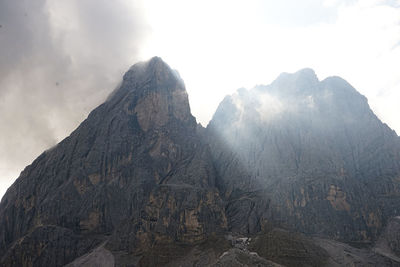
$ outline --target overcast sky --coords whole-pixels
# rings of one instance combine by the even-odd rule
[[[71,0],[67,1],[45,0],[0,0],[0,197],[26,165],[30,164],[42,151],[54,145],[66,136],[114,89],[129,66],[140,60],[145,60],[156,55],[161,57],[172,67],[178,70],[185,81],[193,114],[205,126],[223,97],[241,87],[250,88],[257,84],[268,84],[282,72],[293,72],[305,67],[312,67],[320,79],[333,75],[340,75],[367,97],[372,108],[381,120],[400,133],[400,39],[400,1],[391,0],[282,0],[248,1],[222,0],[218,1],[158,0],[135,1],[131,0]]]

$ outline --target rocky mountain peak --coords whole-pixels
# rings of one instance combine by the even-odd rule
[[[157,246],[170,247],[176,242],[190,246],[194,242],[202,241],[213,233],[223,231],[227,226],[223,205],[216,186],[216,175],[208,148],[196,133],[197,124],[190,112],[188,97],[183,83],[175,72],[159,58],[155,57],[148,61],[136,64],[130,68],[124,76],[120,86],[110,95],[106,102],[94,109],[75,131],[51,150],[45,152],[23,171],[20,176],[7,192],[0,204],[0,266],[25,266],[22,260],[42,266],[62,266],[99,245],[106,243],[105,249],[135,255],[137,261],[143,261],[142,266],[153,266],[147,262],[159,260],[158,265],[163,267],[163,258],[139,256]],[[123,260],[117,258],[117,265]]]
[[[330,76],[321,81],[321,87],[322,87],[326,90],[339,97],[349,97],[353,99],[359,98],[361,100],[365,102],[367,102],[367,98],[359,93],[351,84],[344,79],[338,76]]]
[[[111,107],[124,110],[127,114],[136,114],[141,128],[145,131],[162,127],[169,123],[178,122],[186,124],[190,124],[195,127],[195,120],[191,113],[187,93],[184,84],[177,71],[171,69],[160,57],[154,57],[148,61],[135,64],[125,73],[121,86],[109,97],[109,104]]]
[[[269,219],[281,220],[304,232],[314,233],[318,232],[346,240],[374,240],[387,218],[397,213],[394,209],[382,211],[380,205],[390,206],[399,204],[399,198],[389,200],[389,195],[398,193],[400,169],[400,144],[396,135],[374,115],[365,98],[343,79],[338,77],[330,77],[320,82],[312,69],[304,69],[292,74],[281,74],[272,84],[249,90],[251,97],[245,94],[235,94],[227,98],[221,103],[208,127],[212,151],[217,161],[216,165],[230,194],[236,190],[254,192],[263,188],[268,191],[261,199],[268,195],[272,209],[276,209],[274,215],[262,215]],[[364,216],[360,224],[358,214],[369,214]],[[359,205],[366,200],[367,206]],[[373,224],[368,216],[374,217]],[[312,223],[308,218],[316,218]]]
[[[0,266],[66,266],[97,266],[99,259],[104,266],[258,266],[280,266],[265,259],[289,266],[322,266],[330,260],[341,258],[360,263],[357,251],[332,240],[313,239],[302,234],[308,234],[349,242],[373,242],[391,217],[400,215],[400,138],[378,119],[369,108],[367,100],[348,83],[339,77],[331,77],[320,82],[312,69],[304,69],[292,74],[281,74],[273,84],[247,90],[243,88],[223,100],[207,128],[198,125],[191,114],[185,86],[179,75],[157,56],[148,61],[135,64],[125,74],[120,85],[103,104],[93,110],[75,131],[52,149],[45,152],[26,168],[5,195],[0,204]],[[399,235],[387,236],[400,227],[398,221],[392,221],[376,251],[386,253],[389,247],[397,261],[399,254]],[[377,266],[387,259],[368,258]],[[354,260],[348,259],[350,254],[356,255]]]
[[[135,64],[127,71],[123,77],[123,81],[135,81],[136,83],[141,81],[144,82],[152,80],[159,87],[151,87],[155,90],[166,89],[171,89],[165,86],[166,81],[170,86],[173,82],[181,85],[173,89],[178,89],[183,90],[184,86],[183,82],[176,70],[171,69],[169,65],[163,61],[160,57],[154,57],[147,61],[141,62]]]
[[[305,68],[293,73],[284,73],[280,74],[276,80],[270,85],[270,90],[277,93],[282,95],[293,96],[313,93],[317,91],[319,86],[319,81],[317,76],[314,71],[310,68]]]

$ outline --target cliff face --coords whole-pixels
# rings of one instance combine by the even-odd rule
[[[257,221],[268,220],[309,234],[320,234],[347,241],[370,241],[375,239],[388,218],[397,214],[400,201],[400,144],[398,136],[386,125],[380,122],[370,109],[366,98],[358,93],[350,84],[338,77],[330,77],[320,82],[314,72],[308,68],[293,74],[283,74],[269,86],[257,86],[251,90],[241,89],[234,95],[226,97],[220,105],[208,127],[208,138],[216,164],[215,165],[225,185],[225,197],[232,200],[232,213],[227,209],[228,220],[231,228],[237,228],[237,220],[241,221],[241,231],[257,232],[259,228]],[[257,209],[249,214],[255,218],[246,222],[248,227],[243,227],[244,221],[238,217],[238,210],[246,212],[249,205],[259,205],[260,201],[270,202],[270,209],[261,211]],[[247,195],[257,193],[259,197],[254,198],[250,204]]]
[[[206,130],[198,125],[191,114],[185,86],[177,73],[157,57],[130,67],[121,84],[104,103],[91,112],[86,120],[67,138],[41,155],[23,171],[15,183],[10,187],[0,203],[0,266],[141,266],[280,266],[319,266],[336,261],[338,257],[346,258],[342,263],[372,262],[379,265],[399,263],[397,240],[387,232],[398,228],[395,219],[386,229],[376,255],[371,251],[361,251],[327,239],[313,239],[299,232],[350,242],[374,241],[389,219],[398,214],[400,203],[400,138],[376,117],[370,109],[366,99],[341,78],[332,77],[320,82],[312,70],[306,69],[293,74],[283,74],[269,86],[259,86],[251,90],[240,89],[237,94],[225,98]],[[389,257],[385,254],[388,245],[391,250]],[[352,257],[348,258],[346,252],[350,250]]]
[[[190,111],[187,95],[182,81],[176,72],[172,70],[159,58],[154,58],[148,62],[136,64],[125,74],[121,85],[106,102],[91,112],[87,119],[68,137],[55,147],[45,152],[23,171],[18,179],[3,197],[0,207],[0,253],[3,264],[23,266],[33,262],[38,266],[60,266],[85,253],[106,239],[110,248],[138,254],[151,248],[155,243],[172,242],[190,243],[204,239],[209,235],[227,229],[227,223],[221,198],[216,187],[216,175],[208,149],[199,139],[196,132],[196,122]],[[49,239],[52,243],[47,245]]]

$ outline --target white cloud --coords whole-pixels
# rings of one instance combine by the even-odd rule
[[[203,124],[207,124],[218,104],[226,94],[230,94],[240,87],[252,87],[256,84],[268,84],[282,72],[293,72],[305,67],[312,67],[321,79],[333,75],[338,75],[349,81],[358,90],[368,98],[373,109],[381,119],[400,132],[400,123],[395,114],[400,114],[400,106],[392,99],[399,99],[399,81],[400,57],[399,53],[400,35],[400,8],[391,1],[365,0],[354,1],[334,0],[317,1],[309,0],[305,4],[301,1],[254,1],[250,2],[230,1],[202,1],[195,5],[187,1],[161,1],[153,0],[146,3],[154,35],[143,52],[147,57],[157,53],[174,67],[178,69],[186,83],[193,113]],[[329,20],[314,14],[328,14]],[[271,17],[276,17],[276,21],[271,21]],[[296,10],[303,15],[295,14]]]
[[[42,152],[58,142],[70,133],[96,105],[100,104],[119,81],[124,71],[138,59],[138,50],[148,30],[142,15],[140,1],[117,0],[113,1],[99,0],[71,1],[39,0],[20,0],[18,1],[0,1],[0,120],[0,197],[18,175],[20,171]]]

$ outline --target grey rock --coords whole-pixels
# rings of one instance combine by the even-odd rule
[[[106,248],[111,251],[121,251],[128,254],[139,255],[160,243],[168,244],[178,242],[190,244],[204,240],[208,235],[224,231],[227,227],[223,202],[216,186],[216,174],[208,148],[197,135],[195,118],[191,115],[186,91],[182,80],[159,58],[154,58],[149,61],[136,64],[125,74],[120,87],[110,95],[107,101],[91,112],[88,117],[72,134],[50,150],[46,151],[24,170],[2,199],[0,206],[0,255],[4,255],[0,265],[13,266],[16,258],[22,259],[22,255],[29,255],[19,266],[29,266],[43,258],[44,266],[61,266],[95,248],[100,242],[108,240]],[[36,249],[43,237],[45,242],[49,237],[42,233],[31,238],[32,233],[53,226],[67,232],[71,239],[51,246],[42,246],[39,254]],[[31,240],[25,243],[17,243],[21,240]],[[53,235],[59,236],[57,230]],[[88,246],[86,240],[92,241]]]
[[[320,238],[313,238],[314,242],[321,247],[325,249],[329,255],[329,258],[324,266],[330,267],[343,266],[355,266],[359,267],[364,266],[400,266],[400,261],[399,263],[396,259],[392,259],[392,257],[378,253],[374,250],[367,248],[356,248],[347,244],[332,240]]]
[[[379,254],[389,258],[398,263],[400,267],[400,217],[395,217],[390,219],[384,230],[377,241],[373,249],[373,251]]]
[[[276,267],[283,266],[276,263],[267,260],[261,257],[259,257],[257,253],[245,251],[237,248],[232,248],[222,254],[216,263],[209,266],[216,267],[244,267],[248,266],[267,267]]]
[[[262,231],[256,235],[248,246],[248,250],[255,252],[260,256],[271,261],[287,266],[324,266],[328,261],[329,255],[325,249],[318,245],[310,238],[302,234],[285,230],[283,229],[275,228],[269,231]]]
[[[99,240],[95,237],[91,239],[78,235],[69,229],[56,226],[37,226],[28,233],[13,242],[9,249],[1,256],[1,266],[62,266],[66,263],[70,262],[79,256],[82,251],[86,251],[91,247],[99,244]]]
[[[230,229],[246,233],[258,232],[263,221],[268,221],[287,228],[309,234],[317,234],[348,242],[370,242],[376,239],[389,218],[398,215],[400,203],[400,143],[397,134],[378,119],[370,109],[366,98],[360,94],[344,80],[338,77],[330,77],[320,82],[312,70],[305,69],[293,74],[282,74],[269,86],[258,86],[250,90],[242,89],[222,101],[207,129],[206,139],[210,145],[216,168],[222,180],[224,196],[228,203],[227,214]]]
[[[178,74],[158,57],[136,64],[127,71],[120,85],[103,104],[93,110],[75,131],[57,145],[41,154],[31,165],[27,166],[16,181],[7,191],[0,204],[0,266],[7,266],[150,266],[278,266],[275,262],[291,266],[319,266],[329,264],[347,252],[339,242],[332,245],[306,236],[297,232],[366,245],[380,237],[392,254],[383,256],[382,246],[376,246],[374,251],[367,249],[362,252],[351,250],[352,260],[341,262],[357,263],[358,259],[373,264],[396,266],[394,258],[399,253],[397,221],[392,221],[384,228],[388,221],[399,213],[400,199],[400,138],[372,113],[365,98],[345,81],[337,77],[331,77],[320,82],[312,70],[305,69],[293,74],[283,74],[269,86],[259,86],[251,90],[241,89],[236,94],[225,98],[206,129],[199,125],[191,114],[185,86]]]
[[[115,266],[115,262],[113,254],[108,250],[104,248],[104,244],[103,244],[92,251],[76,259],[72,262],[66,265],[65,267],[113,267]]]

